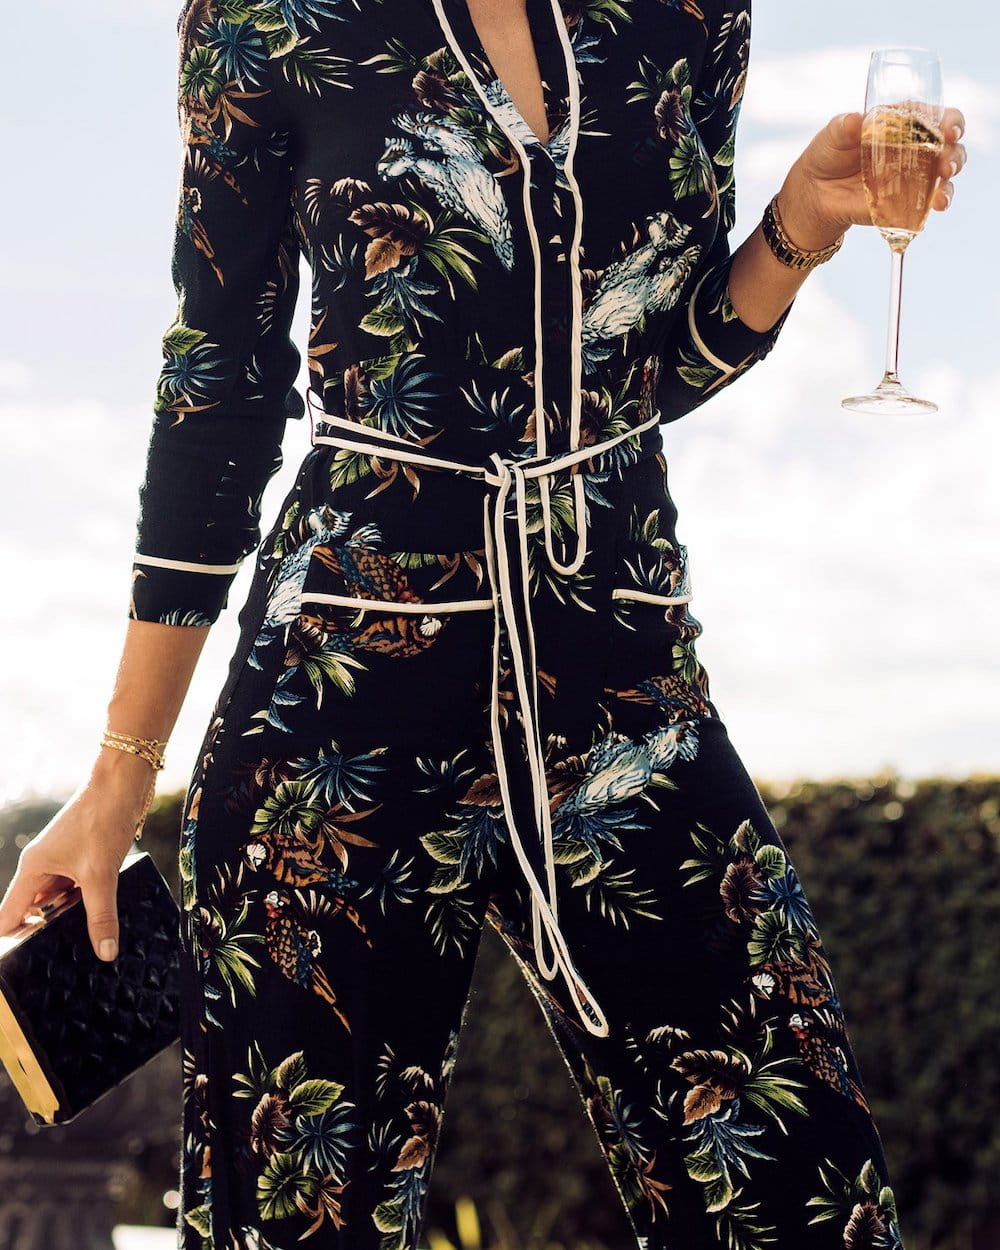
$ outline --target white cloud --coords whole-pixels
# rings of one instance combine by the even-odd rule
[[[840,397],[877,381],[866,373],[863,329],[814,275],[806,285],[774,351],[728,391],[664,430],[670,490],[679,508],[678,537],[690,546],[695,615],[705,626],[697,650],[710,675],[712,695],[748,768],[763,778],[865,774],[890,765],[909,775],[995,768],[1000,751],[1000,558],[1000,494],[994,487],[1000,440],[995,413],[1000,374],[968,375],[949,362],[913,369],[909,384],[941,403],[941,413],[924,417],[870,417],[840,409]],[[0,548],[5,584],[16,591],[4,600],[4,706],[18,709],[0,728],[8,796],[24,785],[38,793],[68,792],[79,783],[99,739],[125,629],[134,505],[144,449],[142,428],[92,404],[43,409],[24,401],[0,407],[0,423],[10,433],[0,475],[9,520]],[[250,561],[237,576],[228,609],[211,632],[168,749],[161,789],[184,787],[237,636],[237,613],[249,589]],[[268,525],[297,468],[309,436],[295,424],[287,433],[285,465],[268,488],[263,510]],[[52,725],[58,724],[60,750],[52,751]]]
[[[869,773],[888,763],[912,775],[995,767],[1000,759],[1000,589],[997,401],[1000,361],[963,347],[980,322],[1000,321],[1000,296],[983,297],[980,277],[942,230],[921,243],[927,283],[937,246],[942,268],[965,265],[969,283],[940,318],[940,352],[904,365],[904,381],[942,405],[936,417],[876,418],[841,410],[840,397],[876,383],[871,334],[855,313],[877,309],[877,355],[881,354],[888,264],[875,275],[860,266],[880,241],[850,237],[834,272],[811,276],[772,355],[705,407],[664,428],[680,537],[691,549],[696,614],[706,629],[697,649],[711,676],[712,693],[749,768],[762,777]],[[133,413],[85,402],[58,406],[44,399],[45,368],[0,359],[0,476],[4,651],[1,791],[67,792],[76,786],[97,745],[125,631],[131,548],[146,429]],[[739,240],[756,224],[745,212],[757,214],[813,133],[839,110],[862,106],[868,45],[784,54],[754,51],[738,142]],[[210,633],[167,752],[162,789],[183,788],[237,637],[237,614],[250,586],[251,560],[235,579],[228,609]],[[1000,88],[946,67],[946,97],[967,115],[969,156],[995,151],[1000,120]],[[148,0],[132,6],[100,0],[86,9],[89,26],[153,25],[170,35],[181,0]],[[66,260],[49,265],[42,247],[23,271],[24,292],[36,299],[79,284]],[[268,525],[308,446],[308,429],[294,422],[285,441],[286,461],[264,497]],[[872,284],[849,307],[829,292],[852,269]],[[89,394],[87,362],[73,358],[68,393]],[[969,239],[988,239],[989,223],[968,221]],[[973,206],[994,203],[996,188],[982,183]],[[104,286],[114,293],[130,278],[118,266]],[[306,334],[307,302],[300,307],[301,333]],[[94,325],[113,316],[97,307]]]
[[[135,522],[148,426],[129,415],[86,402],[49,407],[24,399],[0,404],[5,450],[0,463],[0,497],[4,502],[4,524],[0,539],[0,563],[7,592],[0,602],[0,625],[4,637],[3,706],[17,711],[0,722],[0,754],[5,766],[0,779],[0,801],[28,795],[68,794],[82,779],[97,749],[125,635]],[[161,792],[186,786],[199,744],[238,635],[237,610],[248,593],[253,561],[249,560],[234,580],[230,603],[206,641],[183,708],[171,737],[158,787]],[[264,512],[275,511],[297,468],[294,441],[308,445],[308,431],[291,422],[286,441],[287,460],[266,489]],[[19,376],[17,365],[10,361],[4,372]]]
[[[91,0],[86,9],[87,24],[98,23],[102,25],[127,28],[147,26],[154,22],[161,25],[170,21],[176,22],[185,0],[140,0],[124,6],[119,0]],[[80,6],[61,0],[43,0],[41,7],[60,13],[79,14]]]
[[[702,409],[665,428],[672,491],[679,510],[678,535],[690,548],[695,598],[692,609],[705,628],[697,650],[712,679],[712,692],[749,766],[763,776],[859,774],[889,763],[909,773],[995,768],[1000,756],[1000,587],[1000,495],[994,486],[1000,431],[995,414],[1000,375],[970,377],[949,363],[913,369],[905,382],[941,405],[938,415],[871,417],[841,409],[840,398],[878,381],[866,375],[861,328],[812,276],[771,355]]]
[[[0,359],[0,393],[11,393],[18,394],[26,392],[33,379],[31,369],[22,361],[11,359]]]
[[[871,47],[866,44],[851,46],[820,48],[804,52],[752,54],[740,123],[812,133],[841,111],[863,111]],[[968,123],[968,131],[962,142],[971,150],[993,151],[997,141],[997,128],[1000,123],[1000,87],[959,71],[951,72],[944,66],[943,102],[961,107]]]
[[[863,111],[870,46],[861,45],[782,53],[752,54],[741,115],[738,148],[740,198],[755,202],[778,187],[789,168],[817,132],[841,111]],[[959,72],[945,74],[944,91],[945,103],[961,108],[968,125],[962,140],[971,162],[996,149],[1000,120],[1000,87]]]

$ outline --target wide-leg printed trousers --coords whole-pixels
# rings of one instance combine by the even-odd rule
[[[902,1246],[886,1165],[850,1042],[829,961],[794,865],[727,733],[697,656],[687,549],[677,539],[659,427],[650,420],[575,458],[488,459],[470,464],[336,417],[326,417],[259,552],[237,644],[186,795],[181,828],[183,1126],[178,1244],[184,1250],[263,1250],[304,1245],[351,1250],[411,1250],[421,1244],[427,1194],[483,921],[493,924],[521,968],[582,1097],[581,1130],[595,1133],[641,1250],[818,1250]]]

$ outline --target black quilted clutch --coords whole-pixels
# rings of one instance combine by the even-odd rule
[[[60,896],[44,920],[25,924],[0,940],[0,1057],[35,1122],[41,1126],[69,1122],[156,1056],[179,1037],[179,907],[149,853],[136,851],[124,859],[118,877],[119,954],[114,962],[101,961],[94,952],[89,936],[81,892],[76,885]]]

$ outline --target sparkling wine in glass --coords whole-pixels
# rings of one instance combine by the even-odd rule
[[[871,55],[861,141],[862,181],[872,220],[889,245],[891,264],[890,312],[884,377],[871,393],[842,399],[843,408],[866,412],[938,411],[934,402],[911,395],[898,379],[898,360],[903,260],[906,247],[925,226],[942,179],[937,166],[945,140],[941,129],[943,114],[940,60],[934,52],[920,47],[880,48]]]

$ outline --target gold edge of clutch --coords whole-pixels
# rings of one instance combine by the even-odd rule
[[[55,1123],[55,1115],[59,1107],[59,1099],[46,1076],[4,994],[0,988],[0,1056],[14,1085],[28,1109],[42,1116],[50,1123]]]

